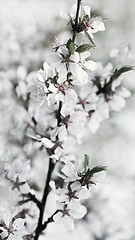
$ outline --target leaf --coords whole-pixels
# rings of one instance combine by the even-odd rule
[[[95,174],[99,172],[104,171],[106,170],[106,166],[95,166],[97,167],[93,167],[90,171],[90,168],[87,173],[87,176],[91,177]]]
[[[88,44],[82,44],[84,45],[80,45],[76,50],[77,52],[82,53],[88,51],[95,46]]]
[[[135,68],[132,66],[124,66],[119,69],[117,70],[116,68],[112,76],[111,77],[111,81],[114,81],[116,79],[122,74],[129,71],[133,70]]]
[[[113,81],[115,81],[118,77],[124,73],[129,71],[134,70],[134,66],[124,66],[119,69],[117,70],[116,68],[115,70],[111,76],[109,81],[106,83],[105,83],[104,87],[99,89],[97,93],[98,94],[103,93],[107,93],[109,94],[112,90],[112,85]]]
[[[67,79],[69,79],[72,75],[71,71],[70,73],[69,71],[67,74]]]
[[[69,54],[73,54],[75,50],[75,46],[72,40],[70,39],[69,39],[66,45],[66,47],[69,51]]]
[[[89,164],[89,158],[87,154],[85,154],[84,160],[84,164],[85,172],[88,168]]]
[[[95,48],[95,44],[91,37],[87,31],[85,31],[85,34],[86,36],[94,46]]]

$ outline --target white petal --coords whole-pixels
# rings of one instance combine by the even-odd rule
[[[34,109],[35,110],[39,109],[44,103],[45,101],[44,97],[43,99],[39,100],[37,100],[33,103]]]
[[[72,55],[71,54],[70,60],[75,61],[73,62],[78,63],[80,58],[79,59],[79,54],[80,53],[76,52]]]
[[[38,71],[37,76],[40,82],[41,81],[43,84],[45,82],[43,77],[40,71]]]
[[[112,100],[109,102],[110,110],[115,111],[119,111],[124,107],[126,102],[125,103],[125,99],[115,94]]]
[[[57,63],[61,61],[62,60],[60,56],[58,54],[54,53],[51,54],[47,56],[46,57],[47,62],[50,63]]]
[[[46,148],[51,148],[55,145],[52,141],[47,138],[42,138],[41,141],[43,143]]]
[[[26,194],[30,192],[30,188],[28,184],[27,183],[23,184],[21,187],[20,185],[20,189],[21,193],[22,193]]]
[[[90,196],[90,191],[85,189],[82,189],[82,190],[78,192],[78,195],[79,199],[88,199]]]
[[[122,98],[127,98],[131,96],[131,92],[127,89],[125,87],[121,87],[121,88],[118,92],[119,96],[124,97]]]
[[[56,190],[55,182],[54,181],[50,181],[50,183],[49,184],[53,191],[55,192]]]
[[[75,201],[71,201],[68,205],[68,206],[70,209],[70,214],[73,218],[77,219],[81,219],[82,218],[86,215],[87,211],[86,207],[80,204],[79,202]]]
[[[79,66],[76,64],[70,64],[70,68],[71,72],[77,79],[81,84],[86,84],[88,81],[88,76],[86,72]]]
[[[90,30],[92,31],[90,32],[95,33],[99,31],[105,31],[105,26],[100,17],[96,17],[93,22],[92,25],[93,29]]]
[[[52,92],[56,92],[57,90],[57,89],[54,85],[50,83],[49,86],[48,90]]]
[[[58,224],[59,223],[61,223],[59,222],[63,219],[62,218],[63,213],[61,212],[59,212],[53,216],[53,218],[54,222]]]
[[[91,70],[91,71],[95,71],[97,68],[97,63],[91,60],[87,61],[86,61],[84,65],[85,68]]]
[[[11,212],[10,211],[6,211],[3,215],[3,219],[7,227],[9,227],[10,223],[12,219]]]
[[[83,8],[86,14],[90,17],[91,9],[91,7],[89,6],[84,6]]]
[[[81,58],[81,60],[83,60],[89,57],[89,56],[92,54],[88,51],[85,52],[80,54]]]
[[[77,181],[72,184],[70,186],[72,190],[72,191],[79,190],[80,190],[81,186],[80,182],[78,181]]]
[[[58,131],[59,140],[62,141],[66,139],[67,137],[67,131],[65,127],[66,126],[61,126]]]

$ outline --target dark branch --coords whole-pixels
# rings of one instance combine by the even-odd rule
[[[56,215],[60,210],[56,210],[53,215],[49,218],[48,218],[47,222],[46,220],[42,226],[42,231],[46,229],[47,225],[52,222],[54,222],[53,218],[55,214]]]
[[[32,201],[36,204],[39,209],[41,209],[41,203],[36,197],[34,194],[28,193],[29,201]]]
[[[44,224],[42,224],[43,220],[43,217],[45,208],[48,195],[49,191],[49,183],[51,179],[51,176],[55,166],[52,159],[50,157],[49,161],[48,173],[47,176],[44,190],[42,199],[40,208],[39,209],[40,211],[39,216],[38,223],[37,227],[35,231],[35,235],[34,240],[38,240],[39,237],[42,232],[47,226],[47,224],[53,221],[53,217],[58,211],[58,210],[49,218],[48,219]],[[81,0],[78,0],[77,6],[77,10],[76,14],[75,23],[73,31],[73,38],[72,40],[74,43],[76,35],[77,31],[78,22],[80,6],[81,6]],[[61,120],[61,113],[62,103],[60,100],[59,105],[58,112],[56,116],[57,120],[57,126],[60,126]],[[52,151],[48,154],[51,156],[53,153],[53,151]],[[58,139],[58,136],[57,137]]]
[[[39,237],[43,230],[43,225],[42,223],[43,219],[44,211],[46,204],[47,199],[49,191],[49,181],[50,183],[52,173],[55,165],[54,164],[52,159],[50,157],[49,161],[48,172],[45,186],[42,199],[41,204],[40,212],[39,217],[37,228],[36,228],[34,240],[38,240]]]
[[[62,102],[60,100],[59,105],[58,113],[57,122],[57,126],[60,126],[61,120],[61,112],[60,114],[62,106]]]
[[[75,39],[76,37],[78,24],[79,12],[81,4],[81,0],[78,0],[77,3],[77,9],[76,13],[75,24],[73,30],[73,36],[72,41],[75,42]]]

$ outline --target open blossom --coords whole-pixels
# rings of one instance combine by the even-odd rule
[[[86,71],[86,70],[90,70],[92,71],[96,70],[97,66],[97,65],[94,61],[90,60],[88,60],[86,59],[90,56],[90,52],[81,53],[75,52],[70,56],[68,56],[68,49],[64,46],[65,47],[60,47],[57,52],[51,54],[46,57],[47,62],[52,63],[58,64],[58,66],[61,66],[61,72],[62,70],[63,64],[65,64],[65,68],[68,67],[68,71],[72,73],[71,79],[73,79],[73,84],[78,85],[82,85],[87,83],[88,81],[88,75]],[[63,70],[64,72],[64,69]]]
[[[81,204],[78,202],[70,202],[66,207],[64,203],[61,203],[57,202],[57,206],[59,210],[57,214],[54,215],[53,219],[56,224],[61,224],[66,226],[66,228],[68,227],[69,229],[73,231],[75,228],[75,226],[74,221],[78,219],[81,219],[86,215],[87,211],[86,207]]]
[[[28,177],[28,173],[30,169],[30,165],[29,161],[25,161],[23,158],[22,161],[20,159],[16,159],[10,164],[12,165],[7,166],[7,163],[6,166],[4,168],[6,176],[6,177],[11,183],[13,189],[17,189],[19,192],[24,193],[28,193],[30,190],[30,188],[27,182]]]
[[[123,76],[121,76],[122,72],[119,74],[120,70],[121,72],[121,68],[118,70],[116,69],[113,74],[112,72],[113,66],[110,62],[104,68],[101,63],[98,63],[98,67],[96,71],[90,73],[90,77],[92,81],[94,86],[96,86],[98,90],[97,90],[96,94],[98,95],[98,99],[96,103],[96,108],[89,112],[90,113],[89,118],[89,122],[88,124],[92,132],[95,133],[99,127],[101,122],[105,119],[109,118],[110,112],[115,111],[119,111],[124,107],[126,102],[125,99],[129,97],[130,97],[131,94],[129,90],[122,86],[121,85],[123,78]],[[128,66],[126,70],[127,72],[128,70]],[[118,72],[118,76],[117,73],[117,71]]]
[[[28,233],[25,228],[24,224],[24,220],[20,218],[18,218],[14,219],[15,216],[9,211],[7,211],[3,213],[3,214],[0,218],[0,239],[1,239],[5,240],[3,239],[16,240],[21,240],[24,238],[22,237],[28,234]]]
[[[33,80],[33,83],[35,83],[31,86],[30,86],[28,91],[31,92],[30,96],[33,102],[34,108],[37,109],[43,105],[45,101],[48,101],[48,105],[49,103],[48,97],[47,99],[48,90],[47,87],[46,87],[43,79],[39,77],[40,75],[39,76],[40,72],[38,75],[39,78],[37,80]]]
[[[90,60],[88,60],[86,59],[90,56],[90,52],[87,52],[79,54],[80,53],[75,52],[71,57],[71,61],[72,61],[69,66],[69,68],[71,72],[73,75],[73,83],[76,85],[82,85],[87,83],[88,81],[88,75],[86,71],[87,70],[95,71],[97,69],[97,65],[94,61]]]
[[[105,26],[103,22],[101,17],[91,17],[91,7],[89,6],[81,6],[81,8],[79,12],[79,21],[78,32],[80,32],[87,31],[92,39],[93,39],[93,34],[99,31],[103,31],[105,30]],[[75,22],[76,13],[77,5],[75,4],[71,7],[70,12],[70,14],[68,15],[63,12],[61,12],[61,16],[65,19],[66,19],[71,22],[72,27],[74,26]]]
[[[80,200],[83,199],[87,199],[89,196],[89,192],[87,189],[83,189],[80,184],[79,182],[74,182],[76,183],[71,184],[70,189],[66,186],[61,189],[60,188],[56,189],[55,184],[54,182],[51,182],[50,185],[57,196],[57,204],[58,212],[53,218],[56,223],[59,223],[64,220],[65,221],[68,217],[68,221],[71,225],[72,227],[74,224],[74,220],[76,219],[80,219],[84,217],[86,215],[87,211],[86,207],[81,204]]]
[[[84,134],[84,127],[86,123],[88,114],[86,111],[75,111],[70,114],[70,112],[69,111],[65,109],[66,110],[62,112],[62,120],[59,128],[58,129],[58,135],[61,140],[63,140],[67,138],[68,134],[74,137],[78,143],[80,143],[82,138]]]
[[[45,62],[43,65],[44,70],[39,70],[37,74],[36,78],[33,78],[33,84],[28,88],[28,92],[30,92],[30,96],[33,101],[34,108],[37,109],[43,105],[46,100],[49,106],[50,104],[50,100],[48,94],[49,93],[48,89],[46,85],[46,80],[53,75],[53,71],[47,63]]]

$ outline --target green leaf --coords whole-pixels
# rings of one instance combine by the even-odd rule
[[[69,71],[67,74],[67,79],[71,77],[72,75],[71,71],[70,73]]]
[[[124,66],[119,69],[117,70],[116,68],[112,76],[111,77],[111,81],[114,81],[116,79],[122,74],[129,71],[133,70],[135,68],[132,66]]]
[[[85,154],[84,161],[84,167],[85,171],[88,169],[89,165],[89,158],[87,154]]]
[[[91,177],[95,174],[99,172],[104,171],[106,170],[106,166],[95,166],[97,167],[93,167],[90,171],[90,168],[87,173],[87,176]]]
[[[85,34],[86,36],[95,47],[95,44],[91,37],[87,31],[85,31]]]
[[[72,40],[70,39],[69,39],[66,45],[66,47],[69,51],[69,54],[73,54],[75,51],[75,46]]]
[[[80,46],[76,49],[77,52],[82,53],[88,51],[94,47],[93,45],[88,44],[84,44]]]
[[[112,91],[112,85],[113,81],[115,81],[118,77],[124,73],[129,71],[134,70],[134,66],[124,66],[119,69],[115,69],[115,70],[111,76],[109,81],[106,83],[105,83],[104,87],[98,90],[97,94],[104,93],[108,93],[109,95]]]

